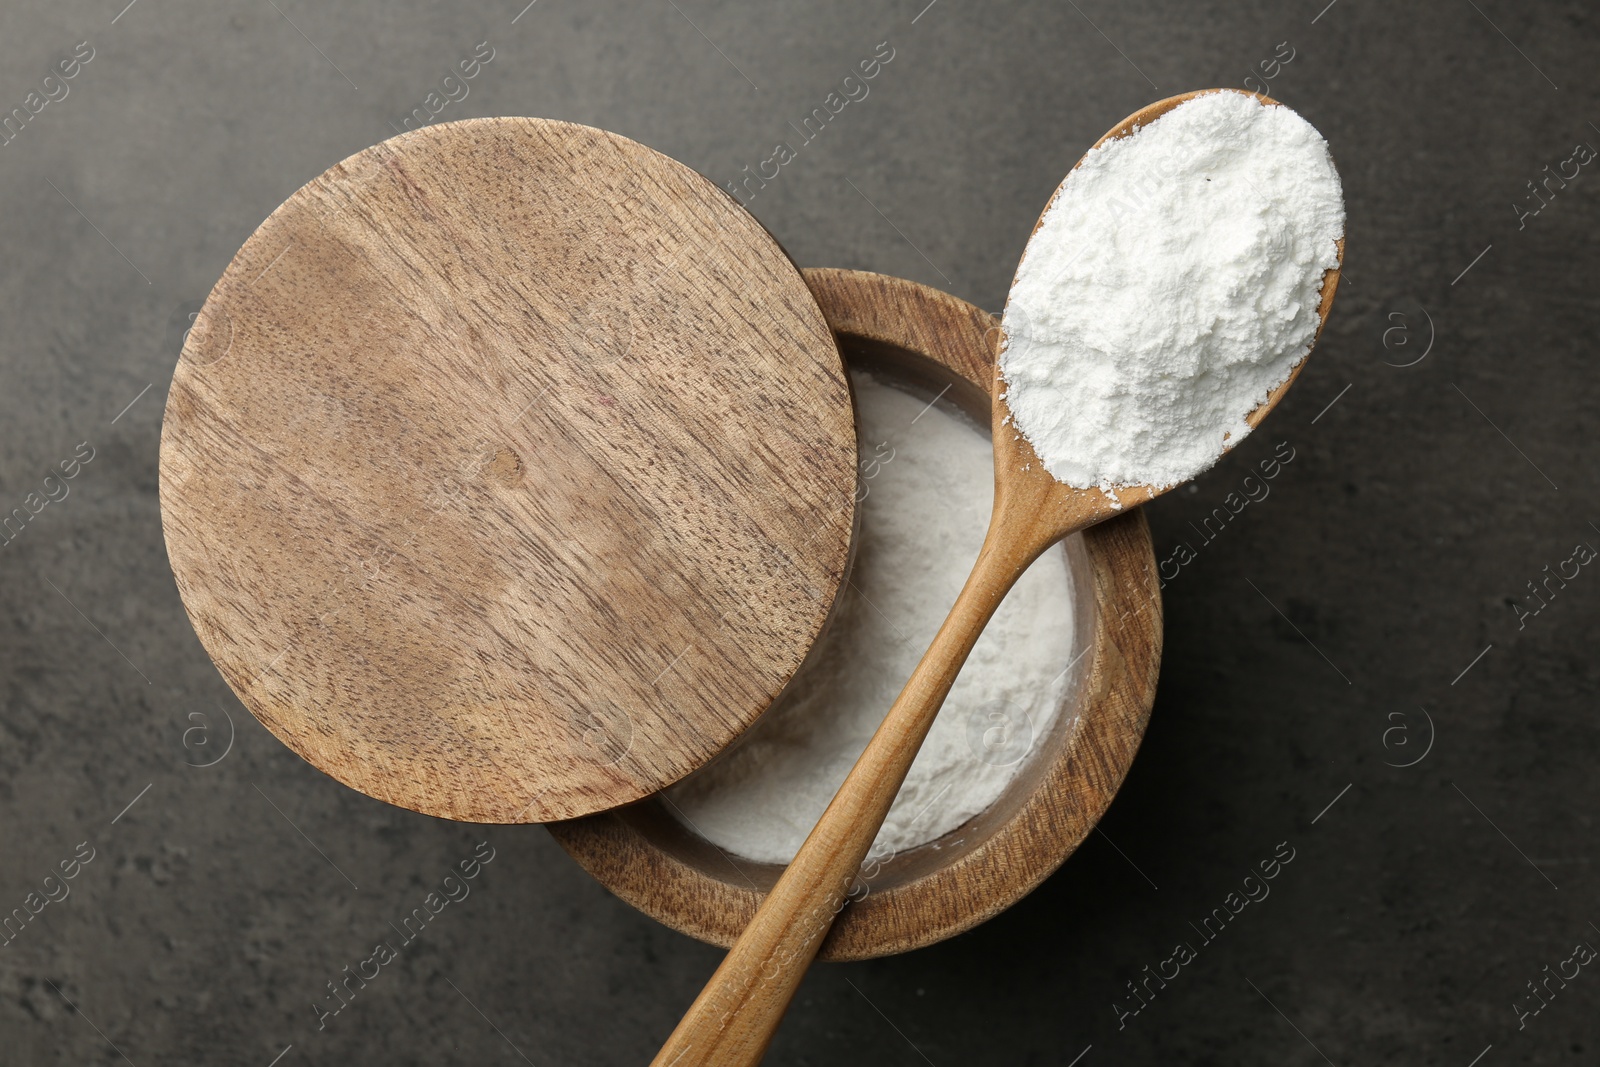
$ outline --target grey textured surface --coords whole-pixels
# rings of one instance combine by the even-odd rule
[[[898,959],[814,970],[773,1048],[774,1064],[1593,1063],[1600,1045],[1600,977],[1585,967],[1519,1030],[1515,1004],[1582,939],[1597,944],[1595,657],[1600,581],[1586,568],[1520,628],[1512,605],[1584,540],[1599,547],[1593,358],[1600,219],[1592,165],[1520,227],[1512,204],[1581,140],[1600,147],[1594,5],[1492,2],[1011,4],[650,4],[392,3],[229,2],[25,0],[0,9],[0,105],[20,107],[54,62],[86,39],[95,58],[0,151],[5,263],[0,279],[0,492],[9,511],[85,441],[95,456],[0,554],[0,908],[17,908],[82,841],[96,850],[69,887],[0,952],[0,1062],[69,1063],[645,1063],[716,962],[716,952],[660,928],[602,892],[537,829],[455,826],[384,806],[327,780],[272,739],[231,697],[187,625],[163,552],[156,492],[159,422],[181,323],[257,223],[298,185],[391,130],[481,40],[495,57],[440,118],[533,113],[626,133],[725,182],[759,161],[882,40],[893,61],[749,206],[801,263],[898,273],[996,309],[1041,203],[1093,138],[1141,104],[1188,88],[1238,84],[1285,39],[1296,52],[1270,88],[1327,134],[1346,180],[1349,266],[1319,354],[1265,430],[1189,491],[1150,506],[1159,554],[1195,549],[1167,590],[1167,653],[1152,731],[1100,834],[1022,905],[956,941]],[[320,1032],[311,1005],[484,839],[496,852],[473,886]],[[1210,544],[1192,529],[1281,440],[1296,459]],[[1212,944],[1190,930],[1283,841],[1296,857]],[[1127,986],[1186,939],[1200,952],[1136,1017]]]

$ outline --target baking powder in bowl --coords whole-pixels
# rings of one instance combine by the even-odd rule
[[[865,485],[857,559],[836,618],[812,659],[778,703],[749,731],[739,747],[666,792],[669,807],[691,828],[728,853],[761,862],[786,863],[793,858],[864,749],[950,610],[985,539],[993,492],[993,453],[988,433],[942,403],[934,405],[858,372],[854,375]],[[876,840],[874,856],[907,849],[943,836],[992,804],[1046,736],[1073,678],[1067,668],[1075,654],[1070,576],[1060,549],[1044,553],[1010,591],[963,667]]]
[[[1338,264],[1337,241],[1345,231],[1341,184],[1325,141],[1310,124],[1285,106],[1261,104],[1254,96],[1225,91],[1194,97],[1132,133],[1092,149],[1062,184],[1026,249],[1005,310],[1001,369],[1014,422],[1055,479],[1077,488],[1168,487],[1199,475],[1250,431],[1244,419],[1288,377],[1315,340],[1323,273]]]

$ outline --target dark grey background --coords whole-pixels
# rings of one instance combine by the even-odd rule
[[[84,440],[96,458],[1,554],[4,712],[0,727],[0,910],[10,911],[84,840],[97,851],[72,888],[0,952],[0,1061],[8,1063],[272,1063],[413,1063],[644,1064],[713,967],[718,953],[657,926],[604,893],[537,828],[456,826],[388,807],[333,783],[275,741],[235,702],[191,632],[166,564],[157,501],[158,429],[181,326],[255,225],[298,186],[391,130],[481,40],[496,54],[442,119],[521,113],[570,119],[628,134],[724,182],[758,160],[883,40],[896,58],[750,207],[802,264],[870,268],[933,284],[994,310],[1045,197],[1098,134],[1146,102],[1191,88],[1238,84],[1285,39],[1296,52],[1270,88],[1327,134],[1347,185],[1349,266],[1318,355],[1267,427],[1196,487],[1148,507],[1162,558],[1187,540],[1199,554],[1169,585],[1162,686],[1145,746],[1103,829],[1031,898],[965,937],[900,958],[813,971],[773,1048],[774,1064],[1278,1064],[1594,1063],[1600,1046],[1600,975],[1587,968],[1520,1032],[1513,1001],[1584,939],[1597,945],[1595,640],[1600,577],[1589,567],[1519,631],[1511,604],[1582,540],[1597,546],[1594,341],[1600,222],[1593,165],[1520,229],[1513,203],[1581,140],[1600,147],[1596,7],[1580,2],[1037,3],[606,4],[476,3],[145,0],[13,0],[0,9],[0,106],[18,106],[55,60],[86,39],[96,57],[0,154],[1,511],[15,506]],[[310,1004],[483,838],[498,851],[474,888],[320,1034]],[[1112,1007],[1145,964],[1153,965],[1282,841],[1297,851],[1263,903],[1251,906],[1124,1029]],[[1204,546],[1190,528],[1281,440],[1296,450],[1271,492]]]

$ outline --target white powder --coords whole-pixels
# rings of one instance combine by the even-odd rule
[[[1341,185],[1325,140],[1293,111],[1233,91],[1193,98],[1131,134],[1093,149],[1062,185],[1026,249],[1003,318],[1007,343],[1000,362],[1014,421],[1054,478],[1074,487],[1172,486],[1200,474],[1249,432],[1245,419],[1306,355],[1314,338],[1323,272],[1337,265],[1336,241],[1345,231]]]
[[[760,862],[788,863],[837,791],[941,625],[982,547],[992,501],[993,453],[989,435],[941,404],[923,411],[926,402],[863,374],[854,375],[866,481],[857,560],[835,621],[791,690],[747,733],[742,746],[668,791],[667,797],[689,826],[729,853]],[[1071,588],[1064,557],[1058,548],[1038,559],[1007,596],[962,669],[877,838],[875,856],[907,849],[943,836],[994,802],[1051,725],[1071,680],[1064,670],[1075,656]]]

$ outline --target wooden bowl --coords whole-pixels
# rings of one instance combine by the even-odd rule
[[[941,941],[991,918],[1030,892],[1072,853],[1105,811],[1134,757],[1153,703],[1161,646],[1161,609],[1152,542],[1143,515],[1135,509],[1063,542],[1075,597],[1076,666],[1061,710],[1006,790],[992,806],[940,839],[894,856],[869,873],[868,895],[845,908],[818,954],[823,960],[858,960],[903,952]],[[676,820],[657,795],[625,807],[547,826],[566,851],[615,895],[673,929],[713,944],[731,946],[782,869],[727,855]],[[930,398],[942,392],[981,424],[988,424],[998,320],[971,304],[916,283],[864,272],[823,269],[804,273],[849,366],[876,372]]]

